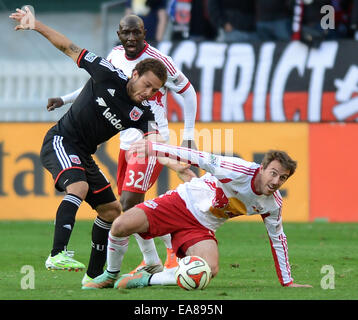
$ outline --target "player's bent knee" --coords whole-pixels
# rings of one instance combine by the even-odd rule
[[[128,236],[135,233],[140,233],[148,231],[149,225],[147,218],[143,210],[137,208],[133,208],[116,218],[112,225],[111,231],[112,235],[120,237]]]
[[[125,224],[122,220],[123,216],[119,216],[114,220],[112,224],[111,231],[110,231],[113,236],[120,237],[126,236],[127,231],[126,230]]]
[[[67,186],[66,191],[69,194],[73,194],[81,198],[82,200],[85,199],[89,189],[89,186],[87,182],[85,181],[77,181],[79,182],[75,182]]]

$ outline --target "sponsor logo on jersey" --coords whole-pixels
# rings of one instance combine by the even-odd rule
[[[113,98],[115,94],[115,89],[107,89],[107,90],[111,95]]]
[[[97,97],[96,102],[97,102],[99,106],[107,107],[102,114],[117,130],[122,130],[123,128],[122,124],[120,123],[122,119],[118,119],[117,120],[116,115],[109,111],[110,109],[102,97]]]
[[[213,154],[210,155],[209,163],[214,166],[218,166],[218,164],[219,160],[217,156]]]
[[[121,119],[117,119],[116,116],[116,114],[112,114],[109,110],[110,110],[109,106],[103,113],[103,116],[118,130],[122,130],[123,128],[122,124],[120,123],[121,121]]]
[[[81,164],[80,158],[76,155],[69,155],[69,157],[72,163],[79,164]]]
[[[185,80],[185,78],[182,74],[178,74],[180,75],[175,79],[173,80],[174,84],[178,85]]]
[[[107,105],[103,98],[101,97],[97,97],[96,102],[101,106],[102,106],[106,107]]]
[[[256,204],[252,206],[253,211],[257,212],[255,213],[260,213],[263,209],[263,208],[260,204],[256,203],[254,203]]]
[[[97,57],[97,55],[93,54],[95,53],[89,52],[85,55],[84,59],[89,62],[92,63]]]
[[[135,106],[134,106],[129,115],[131,120],[134,121],[138,121],[140,118],[142,116],[143,112],[142,110]]]

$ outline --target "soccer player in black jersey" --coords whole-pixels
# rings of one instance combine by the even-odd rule
[[[80,68],[84,68],[91,76],[79,96],[65,115],[49,130],[44,139],[41,151],[41,160],[45,168],[50,171],[55,181],[55,187],[66,194],[59,206],[56,217],[53,248],[45,264],[48,269],[84,269],[84,265],[73,258],[71,253],[67,251],[67,247],[75,221],[75,215],[83,199],[98,213],[92,233],[92,243],[102,243],[104,253],[97,259],[103,259],[103,266],[105,262],[108,231],[112,222],[121,213],[121,207],[112,190],[110,184],[96,164],[91,155],[95,153],[98,145],[106,141],[122,130],[133,127],[142,130],[143,135],[156,139],[157,129],[153,125],[154,115],[146,104],[146,100],[155,94],[164,84],[167,78],[167,72],[165,67],[159,60],[151,59],[144,60],[137,64],[129,80],[122,71],[116,68],[106,60],[84,49],[79,48],[66,37],[35,19],[27,7],[23,10],[18,9],[9,17],[19,22],[15,30],[33,29],[49,40],[53,45],[74,60]]]

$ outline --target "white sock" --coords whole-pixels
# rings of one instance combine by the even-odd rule
[[[176,284],[175,275],[176,268],[171,268],[173,269],[168,269],[158,273],[153,274],[150,280],[150,285],[174,285]]]
[[[128,248],[128,245],[129,237],[116,237],[109,233],[107,251],[107,270],[110,272],[114,273],[118,273],[120,270],[123,258]]]
[[[167,235],[164,235],[160,237],[163,241],[167,249],[172,249],[171,236],[170,234],[165,234]]]
[[[160,259],[157,252],[154,241],[153,239],[143,239],[140,235],[136,234],[134,234],[140,249],[143,255],[144,262],[148,265],[153,265],[158,264],[160,263]]]

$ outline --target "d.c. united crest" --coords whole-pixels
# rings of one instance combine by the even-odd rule
[[[137,107],[135,105],[131,111],[129,115],[131,120],[134,121],[135,121],[139,120],[141,116],[143,113],[143,111]]]

